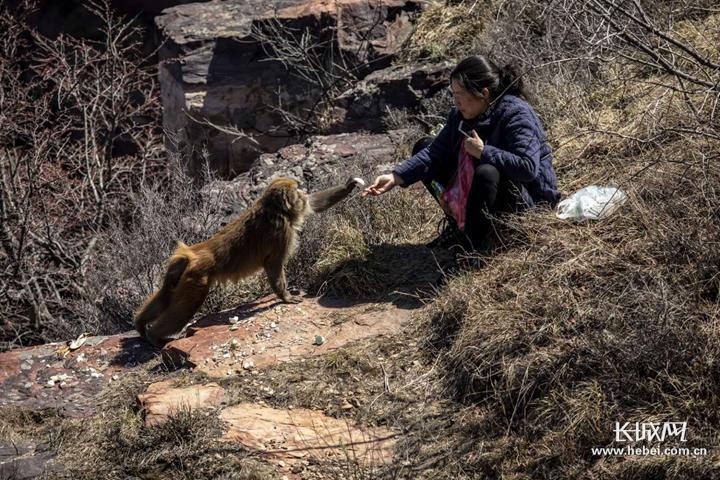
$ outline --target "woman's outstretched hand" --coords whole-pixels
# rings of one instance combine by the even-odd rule
[[[387,192],[396,186],[401,184],[401,179],[394,173],[379,175],[370,186],[363,190],[361,194],[364,197],[368,195],[377,196]]]
[[[464,144],[465,151],[470,155],[478,159],[481,158],[484,147],[484,143],[475,130],[471,130],[471,136],[469,136],[465,139]]]

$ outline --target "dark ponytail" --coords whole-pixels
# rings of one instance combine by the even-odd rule
[[[518,74],[516,69],[512,64],[508,64],[500,69],[499,74],[500,83],[499,90],[514,95],[526,97],[522,76]]]
[[[528,96],[524,89],[522,77],[512,65],[508,64],[500,68],[491,60],[481,54],[462,59],[450,74],[451,81],[456,80],[465,90],[479,97],[483,88],[488,88],[492,99],[494,100],[506,94],[520,96],[527,100]]]

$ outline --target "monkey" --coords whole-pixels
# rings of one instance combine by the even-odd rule
[[[273,180],[257,201],[242,213],[239,218],[223,227],[209,239],[189,246],[179,241],[176,249],[169,259],[161,286],[148,298],[135,315],[134,324],[138,332],[155,346],[161,346],[173,335],[181,331],[201,306],[209,293],[211,287],[219,282],[238,281],[263,268],[275,295],[284,303],[297,303],[301,300],[288,293],[284,267],[297,246],[297,236],[307,215],[325,211],[349,195],[356,185],[365,186],[361,178],[350,178],[344,185],[327,189],[310,195],[299,189],[299,182],[285,177]]]

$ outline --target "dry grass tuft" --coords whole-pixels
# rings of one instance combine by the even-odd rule
[[[444,60],[448,58],[461,58],[467,48],[469,39],[477,38],[487,21],[486,9],[477,2],[460,2],[453,4],[443,1],[433,1],[420,18],[415,31],[408,46],[404,49],[401,61],[406,62],[411,62],[419,59]]]
[[[320,215],[312,216],[306,221],[300,240],[300,248],[288,267],[291,282],[315,294],[330,294],[356,298],[385,294],[412,281],[431,283],[439,271],[430,251],[420,243],[434,234],[441,212],[430,196],[420,189],[403,189],[399,187],[384,195],[373,198],[360,198],[359,193]],[[368,165],[362,175],[368,181],[372,181],[380,172],[377,165]],[[345,182],[344,172],[340,172],[325,180],[330,185]],[[407,150],[412,137],[397,147],[398,153]]]

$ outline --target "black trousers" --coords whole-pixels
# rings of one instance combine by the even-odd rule
[[[490,217],[505,212],[517,211],[522,203],[518,187],[511,182],[495,167],[489,164],[477,164],[475,168],[473,180],[466,208],[465,233],[475,249],[482,248],[493,232],[493,228]],[[431,186],[431,182],[435,180],[444,187],[448,186],[454,175],[455,170],[449,170],[439,173],[437,178],[422,180],[425,186],[434,198],[440,203],[439,199]],[[419,140],[413,148],[413,155],[432,143],[433,137],[426,137]]]

